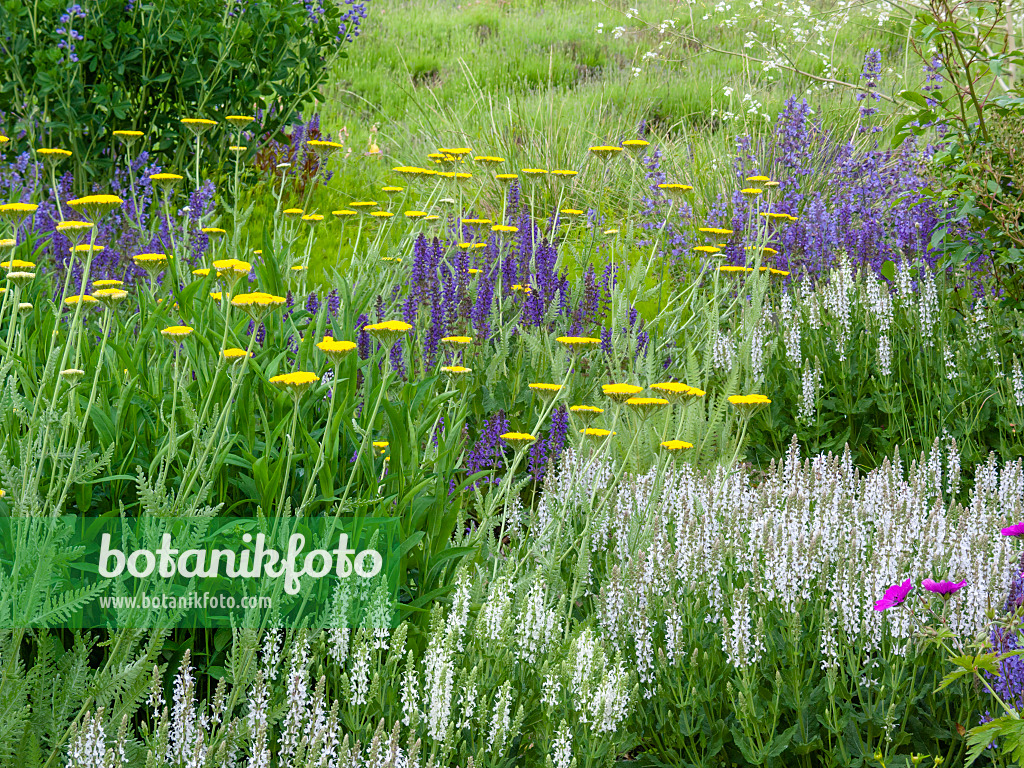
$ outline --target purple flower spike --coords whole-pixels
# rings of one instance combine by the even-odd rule
[[[1024,535],[1024,522],[1020,522],[1005,528],[1001,528],[1001,534],[1005,536],[1020,536]]]
[[[909,594],[913,589],[913,584],[910,578],[901,583],[893,585],[887,589],[882,599],[876,602],[874,606],[874,610],[879,611],[884,611],[890,608],[901,605]]]
[[[928,591],[939,594],[943,596],[947,596],[956,592],[965,586],[966,582],[965,580],[958,582],[946,581],[936,582],[930,579],[924,579],[921,586]]]

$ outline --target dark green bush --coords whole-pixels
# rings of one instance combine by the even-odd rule
[[[178,166],[191,148],[179,120],[183,117],[219,118],[229,114],[253,114],[262,109],[261,130],[272,134],[315,98],[335,58],[344,57],[343,45],[356,35],[365,10],[353,0],[346,5],[310,0],[302,3],[241,0],[213,3],[203,0],[98,0],[84,9],[65,0],[42,0],[28,4],[11,0],[0,5],[0,129],[16,134],[25,131],[36,146],[59,146],[74,151],[76,179],[95,179],[110,157],[104,153],[111,130],[134,129],[147,132],[147,149],[173,158]]]

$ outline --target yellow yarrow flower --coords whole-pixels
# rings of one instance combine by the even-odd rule
[[[590,337],[568,336],[556,337],[557,342],[572,350],[574,350],[589,346],[599,345],[601,342],[601,338]]]
[[[192,334],[194,331],[193,327],[180,325],[178,326],[168,326],[159,332],[166,337],[173,339],[177,339],[184,338]]]
[[[0,216],[5,218],[18,225],[27,217],[35,213],[38,209],[38,205],[27,203],[22,203],[9,203],[0,205]]]
[[[343,144],[327,140],[314,140],[306,140],[306,145],[312,149],[318,156],[327,157],[339,150],[344,148]]]
[[[247,275],[252,271],[252,265],[248,262],[236,259],[222,259],[213,261],[213,268],[217,270],[218,277],[239,278]]]
[[[252,116],[244,115],[227,115],[224,119],[236,128],[243,128],[256,119]]]
[[[22,285],[28,283],[36,277],[36,272],[20,271],[12,271],[7,274],[6,279],[10,282],[16,285]]]
[[[495,179],[502,182],[506,183],[510,183],[518,179],[518,174],[512,174],[506,173],[504,174],[495,174]]]
[[[4,238],[0,240],[0,250],[9,250],[13,249],[16,245],[16,241],[12,238]]]
[[[209,236],[220,237],[226,235],[226,230],[221,228],[213,227],[205,227],[201,228],[201,232]]]
[[[770,181],[769,177],[761,175],[756,176],[752,176],[745,179],[747,182],[756,183],[762,183]]]
[[[183,180],[184,177],[178,174],[166,172],[160,172],[162,173],[151,174],[149,177],[150,180],[156,183],[162,188],[166,190],[175,184]]]
[[[491,219],[481,218],[472,218],[468,219],[462,219],[460,220],[463,225],[488,225],[493,223]]]
[[[17,259],[10,260],[0,263],[0,268],[10,271],[18,270],[25,271],[35,269],[36,264],[33,262]]]
[[[505,162],[504,158],[493,156],[476,156],[472,159],[476,162],[480,164],[489,164],[493,165],[498,164]]]
[[[641,151],[649,145],[648,141],[640,139],[630,139],[622,142],[623,147],[632,151],[637,152]]]
[[[578,209],[567,208],[563,209],[560,209],[559,213],[569,216],[578,216],[583,215],[584,211]]]
[[[201,118],[184,118],[179,121],[195,134],[198,135],[205,132],[210,129],[217,126],[217,123],[213,120]]]
[[[59,148],[37,148],[36,151],[37,155],[41,156],[44,161],[54,163],[72,156],[72,152],[68,150]]]
[[[583,436],[597,440],[603,439],[611,436],[615,436],[617,433],[606,429],[598,428],[583,428],[579,430]]]
[[[296,208],[292,208],[284,209],[282,212],[284,216],[294,219],[296,219],[302,216],[304,212],[302,208]]]
[[[713,246],[703,245],[698,246],[694,246],[693,250],[702,253],[713,254],[721,252],[720,248]]]
[[[530,383],[528,387],[543,399],[548,401],[555,397],[562,388],[562,385],[549,383]]]
[[[320,381],[320,377],[316,373],[299,371],[290,373],[277,375],[270,378],[269,382],[274,385],[286,390],[296,398],[312,385]]]
[[[364,208],[379,207],[379,203],[375,201],[358,201],[349,203],[349,208],[353,208],[358,209]]]
[[[389,441],[372,441],[372,447],[377,450],[382,454],[386,452],[386,450],[389,446]]]
[[[223,358],[229,362],[233,363],[244,359],[248,356],[252,355],[245,350],[238,348],[229,348],[224,350],[220,353]]]
[[[623,152],[623,148],[619,146],[612,146],[595,146],[589,147],[589,152],[601,159],[606,160],[612,156],[621,154]]]
[[[771,404],[771,400],[765,396],[760,394],[751,394],[747,395],[736,395],[728,397],[728,402],[744,412],[749,412]]]
[[[517,447],[522,447],[522,446],[536,441],[536,437],[530,434],[518,432],[509,432],[501,435],[500,438]]]
[[[491,232],[502,233],[509,233],[509,234],[519,232],[518,227],[509,225],[495,225],[491,227]]]
[[[469,336],[448,336],[441,338],[441,342],[458,345],[467,345],[473,342],[473,338]]]
[[[93,288],[115,288],[124,284],[123,281],[115,279],[104,279],[93,281]]]
[[[143,131],[131,130],[115,130],[111,134],[120,139],[130,146],[133,143],[138,139],[143,137],[144,135]]]
[[[481,243],[461,242],[456,246],[463,250],[467,250],[478,249],[486,247],[487,243]]]
[[[548,171],[544,169],[534,168],[528,168],[526,169],[521,169],[521,173],[525,175],[530,178],[534,178],[543,176],[547,175]]]
[[[404,217],[411,219],[422,218],[428,215],[426,212],[415,210],[404,211]]]
[[[325,336],[323,340],[316,345],[322,352],[335,362],[339,362],[346,357],[357,348],[356,344],[350,341],[340,340],[336,340],[330,336]]]
[[[359,215],[356,211],[352,210],[344,209],[336,210],[331,213],[336,217],[342,218]]]
[[[371,217],[378,219],[385,219],[394,216],[393,212],[385,211],[374,211],[370,213]]]
[[[98,253],[105,250],[104,245],[84,243],[76,245],[71,248],[72,252],[79,253],[90,253],[88,252]]]
[[[74,306],[80,303],[85,304],[97,303],[99,300],[91,295],[86,294],[79,296],[73,296],[65,298],[64,304],[68,306]]]
[[[442,366],[440,370],[446,373],[458,376],[467,374],[472,372],[472,369],[464,366],[454,365],[452,366]]]
[[[93,291],[92,297],[109,307],[117,304],[124,300],[129,296],[128,292],[121,289],[120,288],[101,288]]]
[[[404,187],[394,186],[382,186],[382,191],[390,195],[398,194],[404,190]]]
[[[321,222],[324,220],[324,216],[319,214],[308,214],[301,216],[301,220],[312,226]]]
[[[660,447],[670,452],[675,453],[693,448],[693,444],[680,440],[668,440],[660,443]]]
[[[621,383],[612,384],[602,385],[602,390],[604,394],[617,402],[622,403],[640,393],[645,389],[639,386]]]

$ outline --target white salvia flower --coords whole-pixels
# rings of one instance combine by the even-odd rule
[[[419,721],[418,675],[415,670],[413,653],[411,649],[407,652],[406,666],[401,689],[401,698],[403,715],[402,722],[405,726],[409,726]]]
[[[780,308],[783,325],[785,329],[784,340],[787,358],[793,366],[799,366],[802,360],[801,345],[801,322],[798,312],[794,311],[792,296],[787,292],[782,299]]]
[[[613,733],[628,713],[629,705],[629,676],[621,660],[613,667],[606,669],[602,680],[592,694],[589,704],[591,720],[596,733]]]
[[[351,703],[355,705],[362,705],[366,704],[369,687],[369,668],[370,648],[365,639],[361,639],[356,646],[350,679],[351,685]]]
[[[802,397],[797,416],[798,421],[808,426],[813,423],[817,415],[817,399],[822,373],[819,362],[816,358],[813,369],[809,364],[804,366],[802,377]]]
[[[66,768],[114,768],[114,753],[106,747],[106,736],[103,722],[102,709],[94,715],[87,711],[84,716],[69,747]]]
[[[452,597],[452,606],[448,616],[446,634],[448,638],[454,640],[456,651],[462,652],[464,648],[464,634],[468,621],[470,606],[470,592],[468,587],[461,578]]]
[[[1019,408],[1024,408],[1024,370],[1019,359],[1014,354],[1013,359],[1012,384],[1013,383],[1014,396],[1016,403]]]
[[[477,626],[483,630],[483,638],[496,643],[504,639],[505,628],[509,617],[512,596],[508,585],[499,579],[492,587],[489,595],[480,612],[481,621],[477,621]]]
[[[277,629],[267,629],[264,636],[264,642],[262,650],[262,654],[266,679],[270,682],[276,681],[283,644],[283,640],[282,633]]]
[[[507,680],[496,693],[493,713],[490,723],[490,729],[487,741],[486,749],[489,754],[499,754],[503,753],[510,728],[511,702],[512,695],[511,690],[511,682]]]
[[[569,768],[572,764],[572,753],[571,749],[572,743],[571,734],[567,724],[563,721],[552,743],[552,754],[551,758],[555,768]]]
[[[546,607],[546,585],[543,578],[538,578],[533,583],[524,601],[523,610],[515,631],[516,647],[516,654],[519,659],[528,663],[535,663],[538,657],[544,653],[553,635],[554,625],[557,618],[554,612]]]
[[[459,713],[459,720],[456,727],[459,731],[475,727],[477,720],[477,703],[479,692],[476,682],[477,671],[475,668],[469,678],[462,687],[458,709]]]
[[[956,367],[952,351],[948,345],[944,343],[943,346],[943,361],[946,379],[950,381],[958,377],[959,373]]]
[[[189,768],[202,768],[209,748],[203,743],[207,725],[206,714],[196,714],[195,683],[190,666],[190,650],[186,650],[174,682],[173,702],[171,713],[167,753],[168,762],[180,764]]]
[[[939,311],[937,287],[929,269],[922,265],[918,282],[918,310],[921,332],[926,347],[931,347],[933,342],[933,333],[935,321]]]
[[[306,669],[308,662],[308,641],[303,637],[293,651],[290,670],[286,682],[287,708],[279,743],[279,756],[285,764],[294,757],[300,741],[306,730],[306,726],[309,716],[309,708],[308,685]]]
[[[835,322],[829,325],[839,331],[835,336],[836,349],[840,361],[846,361],[846,348],[850,337],[852,308],[851,303],[851,296],[855,294],[855,285],[851,267],[847,256],[844,253],[839,267],[831,273],[830,280],[823,293],[823,298],[826,309],[833,317]]]
[[[427,730],[429,737],[437,741],[445,740],[451,721],[451,709],[455,673],[450,644],[446,642],[443,637],[434,635],[431,640],[424,658],[424,693],[427,700],[426,704]]]
[[[890,376],[892,373],[892,355],[891,338],[886,334],[880,335],[877,353],[879,370],[883,376]]]
[[[266,678],[262,670],[258,674],[249,697],[248,725],[251,743],[250,753],[252,757],[248,768],[270,768],[270,751],[267,716],[270,694]]]
[[[727,372],[732,369],[736,353],[736,343],[727,335],[720,332],[722,331],[716,331],[716,336],[712,351],[712,364],[716,371]]]
[[[558,704],[561,685],[560,681],[554,674],[550,673],[544,676],[542,687],[542,703],[549,707],[554,707]]]
[[[755,381],[759,384],[763,382],[765,354],[767,347],[766,338],[768,331],[764,319],[763,314],[755,324],[750,339],[750,361],[752,374]]]

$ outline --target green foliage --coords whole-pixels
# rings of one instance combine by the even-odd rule
[[[193,0],[151,3],[107,0],[89,4],[83,18],[60,22],[65,0],[45,0],[33,4],[0,3],[0,28],[5,29],[0,51],[10,65],[0,68],[0,112],[7,133],[28,130],[34,146],[57,146],[73,151],[77,182],[83,190],[87,182],[100,178],[110,162],[101,152],[111,144],[111,130],[134,129],[146,132],[146,149],[173,159],[176,168],[189,153],[189,132],[178,122],[184,117],[221,118],[230,114],[253,115],[256,109],[265,110],[263,129],[272,135],[315,99],[335,60],[345,54],[336,38],[341,12],[339,5],[327,2],[323,16],[310,23],[304,4],[263,2],[246,3],[232,14],[230,2],[218,4]],[[76,61],[61,44],[67,37],[71,28],[85,38],[74,42]],[[226,152],[227,141],[215,148],[214,159]]]

